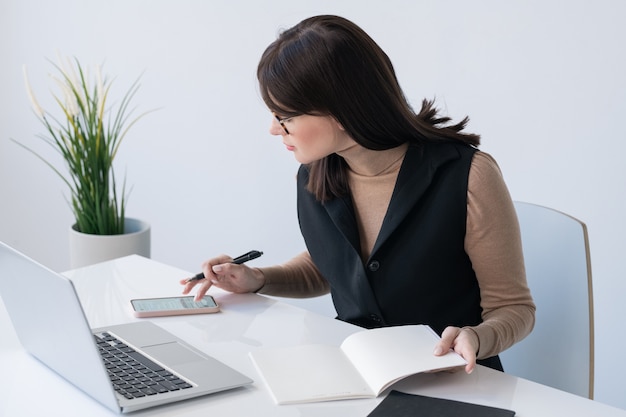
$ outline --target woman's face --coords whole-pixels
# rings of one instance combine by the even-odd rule
[[[300,115],[291,118],[283,119],[284,125],[289,132],[288,135],[276,118],[271,119],[273,120],[269,130],[272,135],[281,136],[282,140],[288,151],[293,152],[296,160],[302,164],[307,164],[321,159],[331,154],[343,151],[356,145],[356,141],[349,137],[341,125],[331,116]]]

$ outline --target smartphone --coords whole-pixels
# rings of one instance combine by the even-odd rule
[[[194,296],[184,296],[157,298],[137,299],[132,299],[131,304],[133,308],[135,316],[140,318],[166,316],[179,315],[195,314],[214,313],[219,311],[219,307],[212,296],[206,295],[199,301],[194,301]]]

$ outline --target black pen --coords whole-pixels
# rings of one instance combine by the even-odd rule
[[[250,251],[238,257],[233,259],[231,263],[236,264],[242,264],[246,262],[257,258],[261,256],[263,252],[255,250]],[[186,282],[190,282],[200,280],[205,278],[204,272],[201,272],[190,278],[188,278]]]

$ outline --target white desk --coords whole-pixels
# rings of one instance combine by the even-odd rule
[[[131,414],[135,416],[283,416],[325,417],[334,416],[365,416],[383,399],[352,400],[300,405],[275,405],[248,357],[248,352],[260,347],[315,343],[340,344],[345,337],[360,328],[258,295],[235,295],[215,290],[211,292],[223,308],[219,314],[157,318],[154,322],[186,340],[201,350],[253,378],[255,385]],[[393,387],[401,391],[495,406],[515,410],[518,417],[589,416],[626,416],[625,411],[479,366],[471,376],[462,372],[418,375],[401,382]],[[4,307],[0,301],[0,329],[2,336],[0,347],[0,364],[3,376],[12,376],[0,382],[0,416],[116,416],[52,372],[22,350]],[[191,274],[138,256],[131,256],[66,273],[74,282],[92,327],[138,320],[133,317],[128,301],[135,297],[167,296],[180,293],[179,279]]]

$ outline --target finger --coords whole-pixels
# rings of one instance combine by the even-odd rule
[[[216,277],[216,273],[215,266],[228,266],[233,259],[229,256],[225,255],[221,255],[217,257],[204,262],[202,265],[202,270],[205,276],[209,280]]]
[[[189,281],[188,277],[187,279],[182,279],[178,282],[185,287],[183,289],[181,294],[189,294],[196,285],[200,285],[197,293],[194,298],[196,302],[202,299],[212,284],[209,280],[205,279]]]
[[[472,350],[471,345],[468,345],[467,342],[463,342],[459,341],[455,346],[454,351],[464,358],[466,362],[465,371],[468,375],[472,373],[476,365],[476,353]]]
[[[467,362],[465,370],[468,374],[472,373],[476,365],[477,353],[479,345],[478,335],[474,331],[467,329],[460,330],[459,339],[463,338],[462,351],[463,352],[459,352]]]
[[[456,327],[450,326],[443,331],[440,340],[435,347],[434,353],[437,357],[443,355],[452,349],[454,345],[455,340],[458,335],[460,329]]]
[[[183,294],[188,294],[194,287],[198,282],[196,281],[189,281],[188,277],[184,279],[182,279],[178,282],[182,285],[184,285],[184,287],[182,291]]]
[[[229,263],[226,263],[222,264],[212,265],[211,270],[212,275],[216,278],[220,275],[225,275],[229,274],[230,268],[233,264]]]
[[[198,290],[194,299],[196,301],[200,301],[206,294],[211,287],[212,286],[212,282],[208,280],[202,280],[204,281],[200,286]]]
[[[473,371],[476,365],[476,357],[475,353],[472,352],[471,349],[465,349],[463,350],[456,353],[458,353],[464,358],[467,363],[465,367],[465,372],[470,375]]]
[[[224,278],[226,277],[215,274],[214,274],[212,278],[210,280],[212,284],[217,286],[221,288],[219,284]]]

